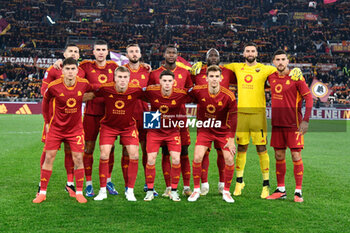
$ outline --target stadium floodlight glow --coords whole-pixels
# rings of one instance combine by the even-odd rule
[[[47,16],[47,18],[51,24],[55,24],[55,23],[51,18],[50,16]]]

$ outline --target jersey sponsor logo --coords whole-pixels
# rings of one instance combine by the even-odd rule
[[[154,112],[144,112],[143,115],[143,128],[146,129],[160,129],[161,121],[161,113],[158,111]]]
[[[82,95],[81,91],[78,91],[77,95],[79,96],[83,96]]]
[[[122,109],[125,105],[125,103],[121,100],[117,100],[115,103],[115,107],[118,109]]]
[[[138,86],[140,85],[139,80],[135,79],[134,79],[130,81],[132,82],[131,83]]]
[[[20,109],[16,111],[16,114],[32,114],[32,113],[30,109],[27,104],[24,104],[23,106],[19,108]]]
[[[128,100],[131,100],[132,98],[131,94],[130,96],[129,94],[127,97]]]
[[[218,104],[218,106],[222,106],[223,105],[222,101],[219,101]]]
[[[283,88],[282,84],[277,84],[275,87],[275,92],[277,93],[281,93],[283,89]]]
[[[207,108],[207,112],[211,113],[211,114],[215,112],[216,110],[215,106],[211,104],[207,105],[207,106],[206,110]]]
[[[113,95],[111,94],[110,93],[109,98],[113,98]]]
[[[141,77],[141,79],[145,79],[145,75],[142,74]]]
[[[161,113],[165,113],[164,114],[168,112],[169,111],[169,107],[166,105],[161,105],[159,109]]]
[[[101,73],[98,77],[98,81],[101,83],[106,83],[108,79],[106,75],[102,74]]]
[[[253,76],[248,74],[248,75],[245,76],[244,79],[246,83],[251,83],[253,79]]]
[[[176,105],[176,101],[174,100],[172,100],[171,104],[174,105]]]
[[[180,79],[182,79],[183,78],[181,74],[179,74],[178,77]]]
[[[107,71],[110,73],[112,73],[112,70],[110,69]]]
[[[70,98],[66,101],[66,105],[71,108],[75,106],[76,104],[76,100],[74,98]]]
[[[287,80],[286,83],[286,85],[290,85],[290,80]]]
[[[58,95],[64,97],[65,96],[64,93],[60,93],[62,94]]]

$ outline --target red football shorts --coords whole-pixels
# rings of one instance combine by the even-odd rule
[[[139,140],[140,142],[145,141],[146,141],[147,129],[144,129],[143,126],[143,120],[136,120],[136,123],[139,134]]]
[[[96,141],[99,131],[100,126],[100,122],[103,117],[104,116],[98,116],[84,114],[83,124],[85,135],[85,140],[88,141]]]
[[[165,133],[165,132],[153,130],[149,130],[147,133],[146,148],[147,153],[149,153],[158,152],[161,145],[165,145],[168,147],[168,151],[182,152],[181,151],[181,140],[180,133],[179,131],[175,129],[176,130],[169,130],[169,131]]]
[[[62,142],[65,142],[69,144],[72,152],[76,152],[83,153],[84,151],[84,133],[82,132],[74,134],[69,135],[61,134],[63,133],[58,133],[51,129],[50,129],[48,134],[47,135],[45,143],[45,151],[50,150],[57,150],[59,149]]]
[[[114,145],[115,141],[116,141],[118,136],[120,136],[120,144],[125,145],[123,146],[132,145],[139,145],[139,141],[138,132],[136,126],[136,125],[131,126],[122,130],[114,129],[111,128],[102,124],[101,123],[100,134],[100,145]]]
[[[44,123],[43,128],[41,141],[44,143],[45,143],[46,139],[46,135],[45,122]]]
[[[285,149],[288,147],[292,149],[303,149],[304,145],[304,139],[303,135],[299,134],[298,129],[295,127],[281,127],[273,126],[272,129],[271,139],[271,143],[270,145],[275,148],[281,149]]]
[[[197,139],[195,145],[199,145],[206,146],[206,147],[211,148],[212,142],[214,142],[214,145],[216,149],[220,149],[229,151],[229,149],[223,147],[226,145],[229,138],[229,135],[219,135],[212,133],[209,132],[211,131],[197,131]]]
[[[180,131],[181,141],[181,145],[190,145],[191,143],[190,135],[189,130],[189,128],[181,128]]]

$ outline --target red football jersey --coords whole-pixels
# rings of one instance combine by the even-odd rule
[[[189,92],[189,95],[192,96],[197,104],[197,120],[205,121],[209,119],[221,122],[221,127],[219,128],[212,127],[208,128],[198,128],[198,131],[208,131],[216,135],[229,135],[229,137],[234,137],[236,129],[237,105],[235,97],[233,93],[229,90],[221,86],[219,92],[215,95],[209,94],[208,85],[196,85],[193,90]]]
[[[268,77],[268,81],[270,85],[271,89],[272,118],[272,126],[293,127],[299,127],[299,124],[302,120],[302,114],[301,110],[302,106],[302,99],[306,99],[306,110],[304,120],[308,122],[310,116],[313,103],[310,91],[304,79],[299,81],[294,81],[287,75],[283,76],[279,76],[278,72],[275,72]]]
[[[176,117],[181,114],[180,110],[184,104],[190,100],[185,90],[184,89],[174,88],[170,96],[162,96],[161,89],[160,85],[152,85],[147,87],[145,94],[146,99],[150,102],[151,106],[151,111],[155,111],[159,110],[161,114],[161,124],[164,118],[166,121],[170,119],[176,121],[182,118]],[[174,126],[172,125],[168,128],[163,129],[161,125],[161,129],[152,129],[150,130],[160,131],[165,134],[169,129],[174,129]]]
[[[220,66],[220,67],[222,71],[222,80],[220,83],[220,85],[228,89],[231,83],[232,84],[236,84],[236,79],[235,75],[231,70],[226,68],[222,66]],[[208,66],[206,65],[204,65],[198,75],[192,75],[192,81],[197,85],[206,85],[207,83],[206,78],[206,74]]]
[[[128,64],[124,65],[129,69],[130,73],[130,83],[140,86],[142,88],[147,87],[148,82],[149,80],[150,72],[142,65],[140,65],[139,69],[135,70],[131,69],[132,68]],[[141,121],[143,120],[143,112],[145,111],[149,111],[149,108],[147,103],[141,100],[137,100],[137,106],[135,107],[135,111],[134,115],[136,120]]]
[[[114,73],[115,69],[119,66],[113,61],[107,61],[106,65],[102,67],[97,66],[96,61],[94,61],[85,60],[80,63],[80,67],[85,71],[85,78],[92,84],[102,84],[112,82],[114,81]],[[105,107],[103,102],[103,98],[102,97],[98,97],[94,99],[89,101],[88,101],[86,105],[85,114],[93,115],[98,116],[103,116]]]
[[[116,130],[122,130],[130,126],[135,125],[134,112],[136,105],[137,101],[143,93],[142,89],[138,86],[129,83],[128,89],[122,93],[118,93],[115,88],[115,82],[109,82],[111,83],[102,84],[101,86],[95,93],[96,96],[102,98],[105,104],[105,114],[102,120],[101,119],[101,124]]]
[[[191,75],[189,71],[181,67],[177,66],[176,67],[174,70],[170,70],[174,73],[175,77],[174,87],[179,88],[189,88],[193,86],[192,80],[191,79]],[[149,85],[159,84],[159,77],[162,72],[167,69],[163,66],[162,66],[156,70],[152,71],[150,74],[148,86]]]
[[[82,117],[81,108],[82,108],[83,96],[85,92],[92,91],[92,87],[86,79],[82,79],[77,77],[75,85],[71,87],[67,87],[64,82],[63,78],[58,79],[50,83],[44,95],[43,102],[43,114],[45,123],[50,123],[50,131],[53,130],[56,132],[63,133],[66,135],[72,134],[83,131]],[[52,117],[50,117],[49,110],[49,104],[51,99],[53,99],[53,112]]]
[[[51,83],[53,81],[62,77],[62,70],[55,69],[53,66],[50,66],[46,71],[44,77],[42,81],[41,92],[41,93],[43,96],[45,92],[50,82]],[[79,66],[77,76],[81,78],[84,78],[85,76],[85,72]]]

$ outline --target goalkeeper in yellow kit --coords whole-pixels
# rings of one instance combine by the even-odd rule
[[[253,43],[247,43],[244,47],[243,55],[246,63],[233,63],[225,65],[225,67],[233,71],[237,78],[238,104],[238,109],[236,139],[238,146],[238,151],[236,159],[236,183],[235,190],[233,194],[237,196],[241,195],[242,190],[245,185],[243,181],[243,176],[248,146],[251,136],[254,146],[255,144],[260,161],[260,166],[263,178],[263,188],[261,194],[261,198],[265,199],[269,194],[269,157],[266,149],[267,139],[266,103],[265,96],[265,83],[268,76],[277,71],[275,67],[258,63],[256,59],[258,55],[257,46]],[[293,80],[298,80],[302,77],[300,69],[296,69],[291,72]]]

